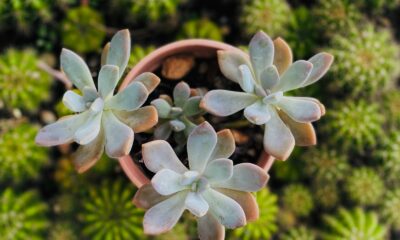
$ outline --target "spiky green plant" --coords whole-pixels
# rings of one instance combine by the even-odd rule
[[[35,110],[39,107],[40,103],[48,99],[50,94],[51,78],[48,74],[38,68],[38,57],[36,53],[29,49],[23,50],[9,49],[0,56],[0,100],[6,108],[18,108],[32,111]]]
[[[131,8],[131,13],[137,16],[135,17],[145,19],[151,21],[157,21],[167,17],[175,15],[177,11],[178,6],[184,1],[182,0],[131,0],[132,5]]]
[[[316,180],[312,186],[313,194],[316,204],[326,209],[330,209],[336,206],[340,199],[339,191],[337,185],[338,183],[334,181],[324,181]]]
[[[345,180],[344,187],[346,191],[349,198],[354,202],[360,205],[364,205],[368,206],[378,204],[385,190],[384,184],[382,180],[378,174],[373,168],[365,167],[360,167],[362,168],[357,168],[352,171]]]
[[[87,6],[83,6],[68,10],[67,15],[61,24],[62,45],[80,53],[85,53],[99,50],[100,49],[106,35],[103,16],[95,10]]]
[[[378,218],[377,214],[374,212],[367,212],[360,208],[358,208],[351,210],[341,208],[336,215],[328,215],[324,216],[324,222],[325,228],[321,234],[322,239],[327,240],[364,240],[368,239],[381,240],[385,239],[387,229],[385,225],[380,224]]]
[[[400,2],[399,0],[354,0],[354,3],[359,7],[373,15],[379,15],[383,14],[386,10],[392,10],[399,6]]]
[[[394,80],[398,73],[398,64],[399,48],[392,38],[390,30],[386,29],[378,29],[371,24],[367,24],[363,27],[348,29],[348,34],[345,36],[338,34],[333,36],[331,46],[325,50],[331,53],[335,56],[335,64],[332,65],[331,77],[335,80],[330,83],[330,88],[334,91],[346,92],[346,96],[372,95],[377,93],[394,85]]]
[[[362,18],[362,14],[353,3],[352,1],[348,0],[319,0],[317,4],[313,9],[314,21],[318,23],[317,25],[320,32],[323,32],[325,36],[329,38],[337,34],[346,34],[350,28],[354,27],[359,24],[359,23]]]
[[[376,146],[378,140],[383,138],[384,134],[382,128],[384,121],[384,117],[380,112],[380,108],[378,104],[364,101],[365,100],[352,101],[348,100],[343,102],[336,102],[333,106],[335,107],[328,111],[324,122],[321,129],[329,139],[331,146],[336,146],[343,150],[349,150],[363,153],[367,149]]]
[[[40,171],[49,160],[47,153],[48,153],[47,149],[41,148],[36,145],[34,141],[34,137],[38,131],[38,127],[36,126],[25,123],[17,124],[16,125],[3,132],[0,131],[0,181],[5,181],[9,183],[19,183],[25,180],[37,178],[40,174]]]
[[[47,205],[41,201],[36,191],[26,191],[21,194],[16,193],[12,188],[7,188],[0,193],[0,233],[1,239],[8,240],[24,240],[28,239],[39,240],[44,238],[47,229],[49,225],[49,222],[47,218]]]
[[[342,180],[347,174],[350,168],[347,157],[348,156],[333,149],[325,145],[308,150],[302,157],[302,158],[305,163],[305,171],[310,175],[318,181],[324,180],[328,180],[333,181]]]
[[[294,228],[291,229],[286,233],[282,235],[279,239],[282,240],[315,240],[316,238],[316,233],[307,227],[305,226],[302,226]]]
[[[282,203],[284,208],[294,213],[295,215],[300,217],[304,217],[308,216],[313,209],[314,207],[314,201],[311,194],[310,190],[304,186],[300,184],[293,184],[286,186],[283,191],[282,198]]]
[[[126,186],[122,180],[116,180],[112,182],[104,181],[97,186],[89,186],[88,195],[82,198],[82,208],[80,212],[79,219],[83,226],[82,233],[84,236],[90,239],[139,239],[143,236],[142,223],[144,212],[133,205],[131,201],[134,194],[134,190],[133,187]]]
[[[292,211],[282,208],[279,211],[278,215],[278,219],[279,227],[284,230],[287,230],[293,228],[298,222],[298,218]]]
[[[399,213],[400,205],[400,188],[396,188],[396,189],[391,190],[386,193],[384,198],[383,199],[381,208],[382,212],[382,215],[387,222],[392,225],[392,226],[396,231],[400,230],[400,217]]]
[[[383,102],[382,113],[385,114],[386,120],[388,127],[388,128],[395,129],[400,129],[400,89],[396,88],[392,90],[384,93],[383,96]]]
[[[376,156],[380,161],[385,181],[390,182],[396,184],[400,184],[400,175],[399,177],[400,169],[400,132],[394,130],[389,137],[385,138],[382,145],[378,149],[375,153]]]
[[[196,19],[190,20],[184,23],[181,30],[178,35],[178,39],[195,38],[214,39],[212,40],[222,41],[223,39],[223,34],[220,27],[210,20],[206,18],[201,18],[203,19]]]
[[[78,237],[77,230],[72,226],[74,225],[68,222],[58,222],[52,225],[48,234],[48,240],[76,240],[80,239]]]
[[[274,233],[276,233],[278,229],[277,224],[277,215],[279,211],[277,201],[277,195],[271,192],[268,188],[264,188],[264,189],[256,193],[257,202],[259,206],[260,212],[259,219],[254,222],[249,222],[245,227],[234,230],[233,234],[237,239],[248,240],[266,239],[270,239]]]
[[[287,30],[286,28],[290,20],[291,14],[291,10],[289,4],[284,0],[251,0],[247,1],[243,1],[243,9],[240,18],[241,24],[242,22],[243,31],[249,35],[251,35],[260,30],[262,30],[266,32],[273,37],[281,36],[285,34]]]

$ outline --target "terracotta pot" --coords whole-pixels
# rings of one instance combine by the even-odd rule
[[[215,57],[217,50],[221,50],[238,49],[230,45],[220,42],[210,40],[198,39],[191,39],[189,40],[182,40],[164,46],[157,49],[140,61],[127,75],[123,81],[119,90],[125,88],[135,77],[144,72],[153,72],[158,68],[167,57],[188,52],[198,58],[208,58]],[[129,178],[138,188],[150,181],[137,165],[134,162],[130,155],[119,158],[119,162],[124,172]],[[263,151],[258,161],[258,165],[268,171],[271,167],[275,159]]]

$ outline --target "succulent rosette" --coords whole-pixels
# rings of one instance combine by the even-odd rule
[[[41,129],[36,137],[36,141],[39,145],[52,146],[66,143],[75,142],[81,145],[75,155],[74,163],[78,172],[84,172],[94,165],[101,157],[104,150],[109,157],[116,158],[129,154],[134,140],[134,132],[141,132],[155,125],[158,120],[156,109],[152,106],[140,108],[146,100],[149,94],[159,83],[159,78],[151,73],[144,73],[140,75],[125,88],[114,96],[113,94],[119,80],[124,72],[130,56],[130,35],[128,30],[123,30],[118,32],[104,49],[102,57],[102,66],[98,76],[98,90],[95,85],[89,69],[85,62],[76,53],[63,48],[61,55],[61,67],[68,78],[84,95],[80,95],[71,89],[63,95],[63,104],[76,114],[64,117],[57,121]]]
[[[194,128],[188,138],[187,148],[189,169],[180,161],[169,144],[161,139],[144,144],[142,148],[143,159],[146,166],[150,171],[156,173],[149,184],[142,186],[135,195],[134,201],[137,206],[147,209],[144,218],[144,232],[148,234],[160,234],[171,230],[186,209],[197,217],[199,239],[224,239],[224,229],[244,226],[247,221],[258,219],[258,208],[256,200],[250,192],[255,192],[264,187],[269,177],[263,169],[251,163],[244,163],[233,166],[233,161],[229,159],[235,149],[233,136],[229,130],[223,130],[217,133],[207,121]]]
[[[220,68],[225,77],[239,84],[244,92],[239,92],[224,90],[213,90],[207,93],[201,103],[201,107],[213,114],[219,116],[228,116],[244,109],[244,116],[253,124],[265,126],[264,141],[264,150],[276,158],[283,160],[287,159],[296,144],[300,146],[307,146],[316,144],[316,136],[311,123],[319,119],[325,112],[324,106],[316,99],[308,97],[301,97],[285,96],[286,92],[307,86],[316,82],[326,73],[333,61],[332,55],[325,53],[319,53],[307,60],[298,60],[292,64],[292,51],[285,41],[279,38],[274,41],[261,30],[252,39],[249,45],[249,56],[238,50],[218,51],[218,59]]]

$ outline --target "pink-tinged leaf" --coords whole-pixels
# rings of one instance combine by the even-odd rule
[[[137,109],[144,104],[149,94],[146,88],[142,83],[138,82],[133,82],[120,92],[106,101],[105,108],[106,109],[132,111]]]
[[[279,91],[285,92],[296,89],[302,87],[304,82],[306,81],[310,74],[312,70],[313,66],[313,64],[307,61],[302,60],[298,60],[291,65],[290,66],[282,75],[279,82],[278,83],[273,89],[274,92]]]
[[[307,100],[303,98],[291,97],[282,97],[278,103],[276,103],[277,106],[294,120],[298,122],[304,123],[311,122],[318,120],[321,116],[321,109],[319,105],[313,101]]]
[[[104,47],[102,51],[101,58],[101,66],[102,66],[106,65],[107,57],[110,47],[110,42],[108,42]]]
[[[303,123],[297,122],[290,118],[287,114],[282,111],[279,111],[279,115],[284,123],[288,126],[295,139],[295,144],[298,146],[311,146],[316,144],[317,142],[315,131],[311,123]]]
[[[131,46],[130,35],[129,30],[125,29],[126,30],[121,30],[116,33],[111,40],[109,50],[108,49],[106,64],[111,65],[117,66],[119,69],[119,77],[121,77],[124,73],[126,67],[128,63],[130,55],[130,50]]]
[[[233,173],[233,161],[229,159],[217,159],[208,163],[205,170],[203,174],[207,179],[210,183],[214,183],[221,182],[225,181],[231,178]]]
[[[326,110],[324,105],[317,99],[309,97],[297,97],[299,98],[310,101],[312,101],[319,105],[321,113],[321,117],[322,116],[326,114]]]
[[[185,209],[185,204],[184,204],[188,191],[183,191],[175,194],[163,201],[157,204],[151,208],[145,213],[143,222],[144,230],[145,234],[155,235],[159,234],[164,233],[170,230],[175,226],[182,214]]]
[[[116,158],[128,155],[132,147],[133,142],[134,138],[134,134],[132,129],[117,119],[114,114],[110,111],[104,111],[103,115],[103,119],[102,126],[105,130],[106,144],[105,149],[108,156],[112,158]]]
[[[263,139],[264,146],[264,150],[272,156],[278,159],[282,160],[286,160],[292,152],[295,145],[295,140],[290,130],[280,118],[278,114],[274,108],[270,108],[271,118],[265,125],[264,140]]]
[[[147,89],[149,93],[153,92],[155,88],[159,85],[160,81],[161,81],[159,77],[152,73],[148,72],[144,72],[135,78],[133,81],[141,82]]]
[[[109,65],[103,65],[99,73],[98,82],[99,93],[102,98],[106,99],[112,96],[119,80],[119,70],[117,66]]]
[[[142,145],[142,153],[144,162],[147,168],[151,171],[155,173],[165,168],[169,169],[182,174],[188,170],[177,157],[174,151],[167,141],[160,140],[155,140]]]
[[[221,193],[210,188],[203,192],[203,198],[208,202],[209,206],[209,212],[217,219],[219,223],[230,229],[237,228],[246,225],[246,217],[244,212],[240,205],[237,202]]]
[[[239,66],[244,64],[250,67],[251,67],[251,64],[249,59],[247,55],[240,50],[239,49],[237,50],[229,50],[223,51],[221,50],[217,52],[219,66],[221,71],[225,77],[233,81],[238,83],[240,81],[241,75],[239,70]]]
[[[244,116],[245,116],[247,120],[254,124],[259,125],[265,124],[271,117],[268,108],[266,104],[264,104],[262,100],[260,100],[245,108],[244,112]]]
[[[197,219],[198,231],[198,233],[200,240],[224,240],[225,238],[225,229],[223,225],[219,223],[217,219],[214,217],[212,213],[208,212],[205,216],[202,217]]]
[[[146,131],[153,127],[158,123],[158,119],[157,112],[156,108],[152,106],[146,106],[133,111],[113,111],[113,112],[118,118],[121,121],[133,129],[134,133],[138,133]]]
[[[313,68],[307,80],[303,83],[303,87],[310,85],[316,82],[322,78],[326,73],[329,69],[332,63],[333,63],[334,57],[330,54],[324,52],[315,55],[308,60],[310,62],[313,64]]]
[[[164,195],[170,195],[177,192],[190,188],[190,186],[184,185],[182,183],[182,175],[175,172],[169,169],[165,168],[157,172],[153,178],[152,178],[151,182],[154,188],[159,194]]]
[[[185,208],[189,210],[191,213],[197,217],[203,217],[207,212],[209,208],[209,206],[207,202],[204,199],[201,194],[193,192],[189,192],[186,198],[185,203]]]
[[[210,157],[210,161],[221,158],[229,158],[234,152],[236,147],[235,146],[235,140],[232,133],[229,129],[225,129],[220,131],[217,133],[217,143],[215,147],[213,152]]]
[[[167,199],[168,197],[160,194],[155,190],[151,183],[148,183],[139,188],[135,194],[133,201],[134,204],[139,208],[148,209],[161,202]]]
[[[246,192],[238,191],[229,189],[221,188],[216,189],[216,190],[229,197],[236,201],[236,202],[240,204],[245,213],[247,222],[257,220],[259,217],[259,210],[258,205],[256,199],[253,194]]]
[[[288,44],[281,38],[278,38],[274,40],[275,53],[274,56],[274,65],[276,66],[279,73],[281,75],[287,70],[292,63],[293,59],[292,51]]]
[[[261,168],[254,164],[248,163],[241,163],[233,167],[233,176],[226,181],[211,183],[212,187],[220,188],[224,188],[241,191],[248,192],[253,192],[258,191],[265,186],[270,176]]]
[[[95,165],[102,155],[104,150],[105,140],[104,134],[101,131],[98,136],[91,142],[85,145],[83,145],[79,146],[78,150],[74,153],[73,157],[73,161],[75,168],[78,172],[78,173],[82,173],[88,170]]]
[[[249,46],[249,53],[253,68],[257,77],[258,79],[258,77],[265,68],[271,66],[273,62],[274,56],[274,46],[273,42],[269,36],[262,31],[259,31],[259,32],[255,34],[253,38],[251,40]]]
[[[226,90],[212,90],[206,94],[200,104],[200,107],[213,114],[217,116],[228,116],[233,114],[241,110],[257,101],[257,97],[255,95],[247,93],[230,91]]]

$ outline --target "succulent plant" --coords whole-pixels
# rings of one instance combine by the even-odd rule
[[[393,89],[393,90],[386,92],[385,93],[383,97],[383,102],[382,113],[385,114],[388,127],[388,128],[395,129],[400,129],[400,90],[398,89]]]
[[[29,49],[21,50],[9,49],[0,56],[0,100],[6,108],[15,108],[33,111],[37,109],[41,103],[49,98],[50,88],[52,81],[50,75],[41,70],[37,67],[38,61],[38,57],[36,53]]]
[[[308,216],[313,209],[314,207],[314,203],[310,190],[304,186],[300,184],[290,184],[284,188],[282,195],[282,201],[283,207],[289,211],[293,212],[296,216],[303,217]]]
[[[49,231],[48,238],[50,240],[79,240],[78,235],[72,224],[67,222],[58,222],[54,224],[53,224]]]
[[[292,54],[290,48],[282,39],[278,38],[273,42],[265,33],[260,31],[254,36],[249,45],[250,57],[237,50],[218,51],[218,59],[220,68],[225,77],[239,84],[244,92],[239,92],[224,90],[212,90],[205,95],[200,106],[212,114],[219,116],[229,116],[245,108],[244,115],[252,124],[265,125],[264,142],[264,150],[274,157],[283,160],[287,159],[296,144],[302,146],[315,145],[316,137],[311,122],[318,120],[325,112],[324,106],[316,99],[307,97],[300,97],[284,96],[285,92],[307,86],[319,80],[329,68],[333,60],[332,56],[326,53],[317,54],[307,61],[301,60],[292,63]]]
[[[106,36],[106,30],[104,24],[104,20],[101,14],[87,6],[83,6],[68,10],[66,18],[62,21],[61,25],[61,29],[62,41],[63,45],[71,49],[80,53],[85,53],[89,52],[96,51],[101,47]]]
[[[386,226],[379,223],[378,217],[375,212],[367,212],[360,208],[356,208],[352,210],[341,208],[336,215],[326,215],[324,218],[325,229],[322,231],[321,235],[322,239],[327,240],[350,240],[348,239],[361,240],[368,239],[381,240],[385,239],[386,231],[387,231]]]
[[[300,226],[300,227],[293,228],[291,229],[286,233],[282,235],[279,239],[282,240],[315,240],[316,238],[316,233],[310,229],[304,226]]]
[[[282,208],[281,207],[278,213],[278,220],[279,226],[281,230],[288,230],[294,227],[298,222],[298,218],[292,211]]]
[[[325,49],[335,56],[336,62],[332,67],[331,75],[334,80],[329,84],[329,88],[333,91],[339,92],[345,92],[347,97],[350,96],[356,97],[361,95],[370,96],[389,88],[393,87],[395,78],[398,74],[397,68],[398,64],[399,48],[392,38],[390,31],[386,29],[377,30],[372,24],[366,24],[366,26],[359,28],[352,28],[347,30],[348,34],[345,36],[337,34],[332,38],[331,48]]]
[[[175,15],[177,11],[178,6],[184,1],[180,0],[156,0],[158,1],[152,0],[151,1],[145,0],[131,0],[132,3],[131,12],[139,18],[143,18],[150,21],[157,21],[169,16]]]
[[[260,213],[259,219],[257,221],[249,223],[244,227],[240,228],[234,230],[233,235],[237,238],[235,239],[247,240],[270,239],[274,233],[276,233],[278,229],[277,222],[277,216],[279,209],[278,210],[277,195],[273,194],[268,188],[264,188],[264,189],[256,193],[257,204],[259,205]]]
[[[80,222],[83,224],[82,234],[89,239],[140,239],[143,234],[141,223],[144,214],[143,210],[136,208],[131,202],[132,197],[134,194],[134,188],[126,186],[122,180],[116,180],[112,182],[104,181],[98,186],[88,186],[88,195],[82,200],[82,208],[79,215]]]
[[[400,216],[398,212],[400,208],[400,188],[396,188],[387,192],[384,197],[382,202],[381,211],[384,218],[388,223],[392,225],[393,229],[398,230],[400,230]]]
[[[224,227],[233,228],[244,226],[247,221],[258,219],[258,208],[256,200],[250,192],[255,192],[264,187],[268,179],[268,175],[259,167],[250,163],[244,163],[233,166],[233,162],[228,158],[235,150],[234,138],[229,130],[224,130],[217,133],[208,122],[204,122],[195,128],[189,136],[187,146],[189,169],[180,161],[169,144],[162,140],[153,141],[142,145],[143,160],[147,168],[156,174],[149,183],[141,187],[135,195],[134,202],[139,207],[147,209],[143,223],[145,234],[160,234],[171,230],[181,216],[185,209],[189,210],[197,218],[199,239],[224,239]]]
[[[178,35],[178,39],[194,38],[213,39],[211,40],[222,41],[223,39],[223,34],[219,26],[214,23],[210,20],[206,18],[201,18],[203,19],[196,19],[190,20],[184,23],[180,32]]]
[[[26,180],[30,180],[36,178],[40,175],[40,171],[49,161],[47,154],[48,153],[47,149],[39,148],[34,142],[34,137],[38,131],[38,127],[27,123],[16,123],[15,125],[4,132],[0,130],[0,181],[7,182],[8,184],[13,183],[20,183]]]
[[[333,208],[337,205],[340,200],[340,198],[338,186],[338,182],[332,181],[322,181],[318,180],[313,183],[312,190],[313,194],[316,204],[322,207],[322,208],[329,209]]]
[[[352,1],[346,0],[319,0],[317,4],[313,9],[314,22],[318,22],[319,30],[321,32],[328,38],[338,34],[344,35],[348,32],[349,28],[352,28],[358,25],[362,19],[362,13],[358,9],[356,5]]]
[[[2,239],[7,240],[43,239],[46,231],[48,229],[49,223],[47,216],[47,205],[41,201],[36,191],[26,191],[21,194],[16,193],[12,188],[5,188],[0,194],[0,235]]]
[[[382,180],[378,174],[373,168],[365,167],[361,167],[353,170],[348,176],[345,181],[344,187],[347,193],[349,198],[356,203],[360,205],[365,205],[367,206],[372,205],[376,205],[381,199],[385,190],[384,184]]]
[[[202,98],[201,96],[191,96],[191,90],[188,84],[184,82],[180,82],[175,87],[173,91],[173,100],[167,95],[163,95],[159,98],[152,101],[151,103],[157,110],[160,121],[154,132],[155,139],[167,140],[173,131],[177,139],[185,145],[188,136],[196,125],[193,121],[193,119],[205,113],[201,108],[200,110],[199,104]]]
[[[376,103],[362,100],[355,101],[347,100],[347,101],[334,103],[335,108],[330,110],[325,119],[321,127],[322,132],[327,136],[329,136],[330,145],[338,147],[343,150],[349,150],[362,153],[367,149],[376,146],[377,140],[383,138],[384,134],[382,128],[384,121],[383,115],[379,112],[380,108]]]
[[[346,154],[340,153],[334,149],[332,149],[325,145],[317,148],[311,149],[304,154],[302,158],[305,163],[305,171],[310,175],[317,181],[325,180],[332,181],[336,181],[341,180],[347,175],[350,168]]]
[[[262,30],[269,33],[271,36],[276,37],[280,36],[285,35],[287,29],[286,28],[290,20],[291,14],[291,10],[289,4],[284,0],[250,0],[248,1],[243,1],[243,8],[242,12],[240,16],[240,20],[243,27],[243,31],[250,35],[257,31]]]
[[[113,92],[128,62],[131,44],[129,30],[124,30],[118,32],[106,46],[102,58],[104,63],[99,73],[97,91],[88,67],[82,59],[72,51],[63,48],[61,55],[61,66],[66,75],[83,94],[82,96],[69,89],[64,95],[63,102],[70,110],[79,114],[68,116],[41,129],[36,137],[36,142],[43,146],[52,146],[67,143],[74,141],[81,145],[75,155],[74,163],[78,172],[84,172],[93,166],[101,157],[105,148],[106,154],[113,159],[129,154],[134,140],[134,134],[149,129],[157,123],[157,110],[151,106],[140,108],[149,95],[159,83],[159,78],[153,74],[147,72],[140,75],[124,89],[113,97]]]
[[[375,155],[380,161],[383,172],[384,179],[386,181],[400,185],[400,179],[399,175],[400,169],[400,133],[394,131],[390,136],[384,139],[382,146],[375,151]]]

